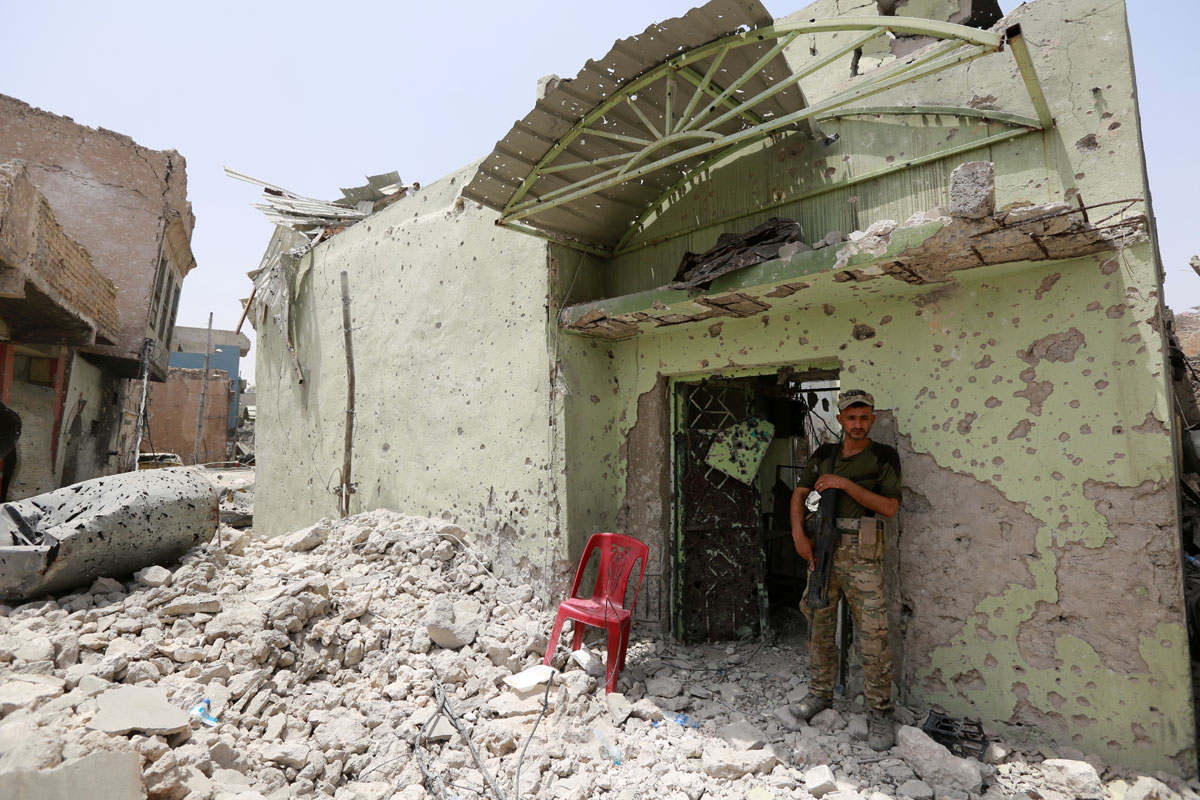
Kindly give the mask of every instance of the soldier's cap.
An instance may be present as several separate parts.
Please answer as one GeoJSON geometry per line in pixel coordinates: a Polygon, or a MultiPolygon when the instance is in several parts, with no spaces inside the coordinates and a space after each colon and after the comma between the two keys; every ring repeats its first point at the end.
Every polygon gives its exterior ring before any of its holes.
{"type": "Polygon", "coordinates": [[[839,412],[853,405],[857,405],[861,404],[874,407],[875,403],[873,396],[869,393],[860,389],[851,389],[840,393],[837,402],[839,412]]]}

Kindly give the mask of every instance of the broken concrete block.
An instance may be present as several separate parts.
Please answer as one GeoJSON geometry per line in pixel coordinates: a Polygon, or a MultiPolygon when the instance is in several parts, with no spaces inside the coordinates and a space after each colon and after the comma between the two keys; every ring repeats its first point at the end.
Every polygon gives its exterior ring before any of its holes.
{"type": "Polygon", "coordinates": [[[1095,767],[1083,761],[1064,759],[1050,759],[1042,762],[1040,768],[1047,785],[1064,793],[1068,796],[1080,800],[1097,800],[1104,795],[1103,786],[1095,767]]]}
{"type": "Polygon", "coordinates": [[[242,604],[219,612],[205,627],[204,638],[209,644],[219,638],[233,640],[248,637],[266,627],[266,613],[253,604],[242,604]]]}
{"type": "Polygon", "coordinates": [[[811,795],[817,799],[837,790],[838,786],[832,769],[826,765],[820,765],[807,770],[804,775],[804,788],[811,795]]]}
{"type": "Polygon", "coordinates": [[[168,703],[165,689],[155,687],[121,686],[106,691],[97,698],[99,709],[96,715],[87,724],[87,728],[114,734],[127,734],[135,731],[150,735],[168,735],[188,730],[190,726],[190,717],[187,712],[168,703]]]}
{"type": "Polygon", "coordinates": [[[262,749],[261,754],[267,760],[288,767],[299,769],[305,765],[311,748],[299,743],[285,743],[271,743],[262,749]]]}
{"type": "Polygon", "coordinates": [[[682,690],[682,683],[677,678],[669,677],[658,677],[650,679],[646,681],[646,693],[651,696],[663,698],[673,698],[679,695],[682,690]]]}
{"type": "Polygon", "coordinates": [[[47,769],[59,765],[63,758],[63,743],[60,732],[54,727],[33,727],[25,720],[11,718],[0,724],[0,774],[18,768],[31,769],[47,769]]]}
{"type": "Polygon", "coordinates": [[[635,718],[653,722],[664,720],[664,712],[660,707],[648,698],[643,698],[634,703],[631,715],[635,718]]]}
{"type": "Polygon", "coordinates": [[[988,764],[997,765],[1005,762],[1011,753],[1011,749],[1004,745],[996,742],[990,742],[983,755],[983,762],[988,764]]]}
{"type": "Polygon", "coordinates": [[[584,672],[593,677],[605,677],[605,666],[601,658],[597,655],[593,653],[585,647],[582,647],[578,650],[572,651],[569,658],[581,668],[584,672]]]}
{"type": "Polygon", "coordinates": [[[371,742],[365,723],[365,719],[359,712],[351,710],[340,710],[335,717],[318,725],[313,734],[313,740],[325,749],[338,749],[348,753],[358,754],[366,751],[371,742]]]}
{"type": "Polygon", "coordinates": [[[800,730],[806,726],[804,722],[798,718],[788,705],[780,705],[775,708],[774,715],[784,729],[793,732],[800,730]]]}
{"type": "Polygon", "coordinates": [[[288,552],[306,552],[315,548],[325,541],[331,524],[329,520],[323,519],[313,526],[278,537],[272,544],[288,552]]]}
{"type": "Polygon", "coordinates": [[[980,219],[992,215],[995,209],[995,176],[993,162],[977,161],[963,163],[954,169],[951,176],[949,213],[953,217],[980,219]]]}
{"type": "Polygon", "coordinates": [[[19,709],[34,706],[42,701],[62,695],[64,691],[65,681],[51,676],[32,674],[14,674],[6,677],[0,684],[0,717],[3,717],[19,709]]]}
{"type": "MultiPolygon", "coordinates": [[[[217,498],[211,484],[193,470],[182,468],[125,473],[87,481],[13,503],[4,504],[0,520],[0,598],[23,599],[46,593],[63,592],[103,577],[127,575],[146,565],[173,561],[195,545],[210,540],[217,528],[217,498]]],[[[117,583],[104,591],[124,592],[124,587],[117,583]]]]}
{"type": "Polygon", "coordinates": [[[121,582],[109,577],[100,577],[95,580],[88,590],[88,593],[93,595],[114,594],[123,594],[125,591],[125,587],[121,582]]]}
{"type": "Polygon", "coordinates": [[[1124,800],[1181,800],[1181,796],[1163,782],[1148,776],[1139,776],[1132,786],[1128,789],[1124,796],[1124,800]]]}
{"type": "Polygon", "coordinates": [[[445,716],[439,713],[438,709],[434,707],[427,713],[421,715],[416,724],[418,730],[424,732],[429,720],[437,716],[436,720],[427,734],[422,735],[423,740],[431,742],[445,742],[457,735],[457,731],[445,716]]]}
{"type": "Polygon", "coordinates": [[[441,647],[448,649],[459,649],[474,641],[479,623],[479,602],[468,598],[453,604],[448,598],[440,597],[429,606],[425,620],[425,629],[431,641],[441,647]]]}
{"type": "Polygon", "coordinates": [[[795,747],[792,755],[796,763],[801,764],[815,765],[824,764],[829,762],[829,756],[814,738],[807,738],[800,741],[795,747]]]}
{"type": "Polygon", "coordinates": [[[720,745],[710,744],[704,748],[701,762],[703,771],[711,777],[737,779],[749,774],[760,774],[770,772],[778,762],[776,756],[768,750],[740,750],[720,745]]]}
{"type": "Polygon", "coordinates": [[[608,710],[610,719],[614,726],[620,727],[631,715],[633,711],[633,706],[623,693],[613,692],[606,695],[606,703],[608,710]]]}
{"type": "Polygon", "coordinates": [[[171,583],[172,573],[167,569],[159,565],[154,565],[141,569],[135,574],[135,578],[139,584],[151,587],[167,586],[171,583]]]}
{"type": "Polygon", "coordinates": [[[897,735],[898,755],[913,768],[918,776],[929,784],[958,789],[975,794],[980,792],[982,784],[981,766],[978,762],[956,757],[918,728],[910,726],[901,726],[897,735]]]}
{"type": "Polygon", "coordinates": [[[45,770],[21,769],[0,773],[0,798],[37,798],[41,800],[77,800],[82,797],[104,798],[108,800],[141,800],[145,797],[138,754],[132,751],[97,751],[85,757],[73,760],[52,769],[45,770]]]}
{"type": "Polygon", "coordinates": [[[263,738],[269,741],[281,741],[286,733],[287,727],[287,719],[285,714],[278,713],[269,718],[263,736],[263,738]]]}
{"type": "Polygon", "coordinates": [[[931,800],[934,795],[932,787],[922,781],[915,779],[909,779],[897,787],[896,793],[898,797],[913,800],[931,800]]]}
{"type": "Polygon", "coordinates": [[[336,796],[337,800],[388,800],[393,794],[391,784],[386,782],[370,781],[353,781],[338,788],[336,796]]]}
{"type": "Polygon", "coordinates": [[[215,614],[221,610],[221,602],[217,596],[209,594],[199,594],[195,595],[185,595],[160,607],[157,612],[164,616],[186,616],[199,613],[215,614]]]}
{"type": "Polygon", "coordinates": [[[718,737],[734,748],[745,750],[754,750],[761,749],[765,746],[767,739],[764,733],[748,722],[744,721],[739,721],[719,727],[716,732],[718,737]]]}
{"type": "Polygon", "coordinates": [[[27,640],[19,642],[11,649],[15,660],[29,662],[49,660],[53,660],[54,652],[53,642],[47,637],[41,636],[31,636],[27,640]]]}
{"type": "Polygon", "coordinates": [[[847,725],[846,721],[839,712],[834,709],[830,708],[818,713],[809,720],[809,724],[813,727],[823,731],[830,732],[838,731],[844,729],[847,725]]]}
{"type": "MultiPolygon", "coordinates": [[[[539,688],[523,692],[514,691],[501,693],[487,702],[487,707],[495,717],[505,718],[539,713],[542,709],[546,694],[544,690],[539,688]]],[[[555,705],[556,695],[551,693],[548,700],[551,710],[555,705]]]]}

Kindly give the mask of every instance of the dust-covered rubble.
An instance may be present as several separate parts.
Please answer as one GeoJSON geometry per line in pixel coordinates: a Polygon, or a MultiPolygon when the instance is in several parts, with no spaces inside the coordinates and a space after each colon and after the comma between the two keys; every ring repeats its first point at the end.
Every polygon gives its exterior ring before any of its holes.
{"type": "Polygon", "coordinates": [[[636,798],[825,798],[829,800],[956,798],[1105,798],[1139,800],[1197,797],[1192,787],[1170,776],[1125,775],[1075,752],[1025,754],[999,743],[988,750],[989,764],[956,758],[916,728],[903,725],[895,749],[881,755],[867,748],[863,709],[844,700],[805,725],[788,708],[805,696],[804,644],[746,642],[688,647],[635,630],[617,693],[605,695],[603,663],[590,653],[567,659],[565,634],[554,663],[565,670],[546,684],[518,693],[504,680],[541,662],[553,615],[530,587],[494,577],[463,531],[442,521],[375,510],[266,541],[228,527],[170,567],[145,569],[126,584],[105,577],[85,592],[0,609],[0,797],[184,800],[278,800],[295,797],[371,800],[441,797],[636,798]]]}

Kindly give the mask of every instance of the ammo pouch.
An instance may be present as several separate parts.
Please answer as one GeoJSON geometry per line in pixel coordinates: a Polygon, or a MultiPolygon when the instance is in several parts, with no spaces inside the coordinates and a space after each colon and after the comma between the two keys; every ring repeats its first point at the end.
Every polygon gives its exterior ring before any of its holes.
{"type": "Polygon", "coordinates": [[[858,534],[858,553],[860,557],[872,560],[879,560],[883,558],[886,544],[886,524],[884,519],[871,515],[864,515],[861,519],[858,534]]]}

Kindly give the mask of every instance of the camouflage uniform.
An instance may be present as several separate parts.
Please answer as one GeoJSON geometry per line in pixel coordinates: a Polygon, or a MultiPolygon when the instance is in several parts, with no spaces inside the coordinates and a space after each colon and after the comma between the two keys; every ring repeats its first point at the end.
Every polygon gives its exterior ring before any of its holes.
{"type": "MultiPolygon", "coordinates": [[[[829,605],[823,609],[812,611],[807,606],[807,587],[800,605],[811,621],[809,648],[810,673],[809,690],[812,696],[832,699],[836,680],[837,664],[836,633],[838,596],[843,595],[848,603],[860,638],[866,705],[873,711],[891,713],[894,708],[892,700],[892,658],[888,638],[888,611],[883,572],[883,560],[861,556],[858,543],[839,543],[836,548],[828,588],[829,605]]],[[[893,448],[872,441],[868,449],[848,459],[833,456],[842,446],[836,443],[819,448],[808,461],[798,481],[799,486],[811,489],[818,475],[828,472],[847,477],[864,488],[886,497],[899,499],[901,482],[898,456],[893,448]]],[[[862,517],[867,511],[845,492],[841,492],[836,512],[840,518],[862,517]]],[[[895,528],[891,521],[879,518],[885,540],[895,528]]],[[[839,535],[851,532],[839,529],[839,535]]]]}
{"type": "Polygon", "coordinates": [[[892,658],[888,638],[888,611],[883,582],[882,560],[862,558],[857,544],[838,544],[828,586],[829,606],[815,611],[807,608],[807,587],[801,605],[811,622],[809,649],[810,676],[809,690],[812,695],[829,699],[833,697],[838,661],[836,644],[837,600],[839,593],[845,596],[853,615],[855,628],[859,631],[864,675],[864,693],[868,709],[887,713],[893,711],[892,692],[892,658]]]}

